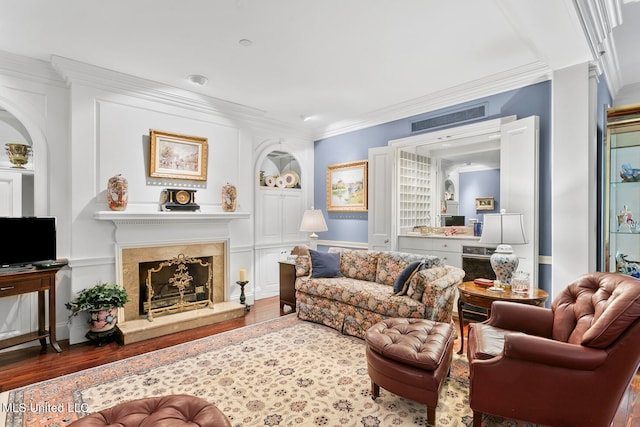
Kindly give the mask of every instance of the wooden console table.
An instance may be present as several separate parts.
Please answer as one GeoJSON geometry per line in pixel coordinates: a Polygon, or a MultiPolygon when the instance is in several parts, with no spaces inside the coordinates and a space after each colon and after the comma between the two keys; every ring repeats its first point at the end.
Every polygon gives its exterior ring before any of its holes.
{"type": "Polygon", "coordinates": [[[536,288],[532,289],[527,293],[515,293],[510,291],[500,292],[494,292],[482,287],[475,285],[473,281],[468,281],[458,285],[459,298],[458,299],[458,315],[460,327],[460,333],[461,345],[458,354],[462,354],[464,347],[464,312],[489,318],[491,314],[491,306],[494,301],[508,301],[539,306],[543,306],[548,297],[547,292],[541,289],[536,288]],[[486,310],[486,314],[472,309],[474,307],[486,310]],[[471,309],[466,307],[471,305],[471,309]]]}
{"type": "Polygon", "coordinates": [[[6,274],[0,274],[0,297],[5,297],[19,295],[34,292],[38,292],[38,330],[21,335],[8,338],[0,341],[0,349],[6,348],[35,340],[39,340],[44,350],[47,345],[46,337],[49,337],[49,342],[55,351],[61,352],[61,349],[56,340],[56,313],[55,290],[56,274],[61,267],[45,269],[40,270],[36,269],[6,274]],[[47,291],[48,297],[48,330],[46,323],[45,296],[45,291],[47,291]]]}

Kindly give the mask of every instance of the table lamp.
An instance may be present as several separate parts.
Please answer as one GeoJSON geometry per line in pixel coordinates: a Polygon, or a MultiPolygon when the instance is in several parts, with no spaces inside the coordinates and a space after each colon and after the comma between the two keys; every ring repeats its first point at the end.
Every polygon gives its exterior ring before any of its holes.
{"type": "Polygon", "coordinates": [[[507,213],[504,209],[498,214],[485,214],[480,243],[498,244],[497,248],[490,258],[492,268],[496,275],[500,286],[495,285],[487,290],[497,292],[504,292],[504,286],[509,285],[514,272],[518,268],[519,259],[513,252],[511,245],[527,243],[524,232],[523,215],[516,213],[507,213]]]}
{"type": "Polygon", "coordinates": [[[310,249],[317,250],[317,242],[318,236],[316,232],[328,231],[328,228],[321,210],[316,210],[312,208],[312,209],[305,211],[301,222],[300,231],[307,232],[312,232],[309,236],[310,241],[309,246],[310,249]]]}

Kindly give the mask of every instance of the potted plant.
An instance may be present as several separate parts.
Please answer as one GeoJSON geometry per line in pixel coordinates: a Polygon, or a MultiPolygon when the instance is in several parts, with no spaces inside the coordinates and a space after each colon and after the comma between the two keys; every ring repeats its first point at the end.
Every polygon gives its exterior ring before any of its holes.
{"type": "Polygon", "coordinates": [[[70,319],[75,316],[80,312],[85,311],[89,312],[90,318],[91,332],[97,333],[109,331],[115,327],[117,322],[117,309],[123,307],[129,300],[126,290],[117,284],[105,283],[99,283],[91,287],[84,289],[77,294],[77,296],[64,305],[71,311],[70,319]]]}

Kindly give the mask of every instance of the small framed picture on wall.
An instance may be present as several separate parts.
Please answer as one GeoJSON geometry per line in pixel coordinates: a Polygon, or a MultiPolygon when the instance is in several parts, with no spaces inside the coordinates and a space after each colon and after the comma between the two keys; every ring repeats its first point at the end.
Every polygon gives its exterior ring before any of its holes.
{"type": "Polygon", "coordinates": [[[492,197],[481,197],[475,199],[476,201],[476,211],[494,210],[494,198],[492,197]]]}

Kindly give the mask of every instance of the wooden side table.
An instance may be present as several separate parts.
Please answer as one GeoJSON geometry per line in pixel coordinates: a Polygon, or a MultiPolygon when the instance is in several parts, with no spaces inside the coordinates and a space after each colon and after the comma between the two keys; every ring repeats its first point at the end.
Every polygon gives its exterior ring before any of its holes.
{"type": "Polygon", "coordinates": [[[295,265],[296,264],[284,261],[279,261],[279,282],[280,304],[280,309],[284,311],[284,306],[288,305],[292,307],[292,311],[296,311],[295,284],[296,275],[295,272],[295,265]]]}
{"type": "Polygon", "coordinates": [[[43,349],[47,346],[46,337],[56,352],[62,352],[56,340],[56,306],[55,289],[56,273],[61,268],[49,268],[51,269],[36,270],[36,269],[20,272],[0,275],[0,297],[5,297],[19,295],[34,292],[38,292],[38,330],[21,335],[1,340],[0,341],[0,349],[2,349],[35,340],[39,340],[43,349]],[[48,302],[45,307],[45,290],[48,295],[48,302]],[[44,315],[48,312],[48,318],[44,315]]]}
{"type": "Polygon", "coordinates": [[[473,281],[468,281],[458,285],[459,296],[458,301],[458,314],[460,326],[460,331],[461,345],[458,354],[462,354],[464,347],[464,316],[465,312],[473,312],[474,314],[488,318],[491,316],[491,306],[494,301],[508,301],[539,306],[543,307],[545,302],[548,298],[548,292],[537,288],[532,289],[527,293],[515,293],[510,291],[500,292],[494,292],[482,287],[475,285],[473,281]],[[465,305],[486,310],[486,314],[465,308],[465,305]]]}

